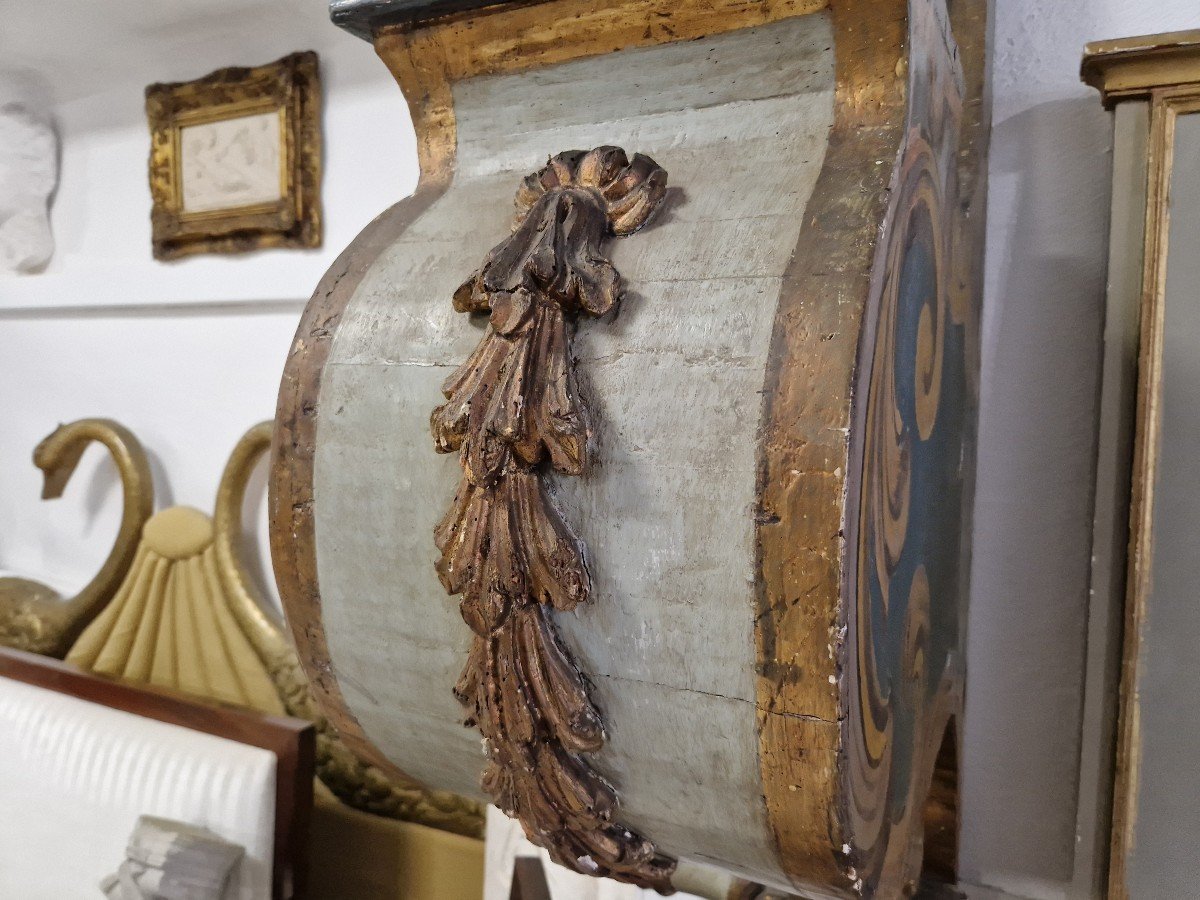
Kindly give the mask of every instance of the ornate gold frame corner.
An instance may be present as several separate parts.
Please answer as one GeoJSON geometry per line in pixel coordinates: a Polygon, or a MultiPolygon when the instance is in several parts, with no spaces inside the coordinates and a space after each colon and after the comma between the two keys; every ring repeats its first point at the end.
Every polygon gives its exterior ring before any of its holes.
{"type": "Polygon", "coordinates": [[[254,68],[224,68],[192,82],[149,85],[145,92],[145,105],[151,137],[149,176],[153,205],[151,214],[153,255],[156,259],[168,260],[199,253],[238,253],[267,248],[313,248],[321,246],[323,229],[320,197],[322,147],[320,117],[321,96],[318,55],[306,50],[254,68]],[[182,127],[272,111],[280,112],[282,145],[281,199],[273,202],[186,214],[182,199],[180,134],[182,127]]]}
{"type": "Polygon", "coordinates": [[[1100,92],[1105,107],[1110,110],[1120,101],[1132,99],[1150,99],[1153,92],[1177,86],[1196,85],[1200,68],[1200,29],[1194,30],[1093,42],[1086,45],[1080,69],[1081,79],[1100,92]]]}

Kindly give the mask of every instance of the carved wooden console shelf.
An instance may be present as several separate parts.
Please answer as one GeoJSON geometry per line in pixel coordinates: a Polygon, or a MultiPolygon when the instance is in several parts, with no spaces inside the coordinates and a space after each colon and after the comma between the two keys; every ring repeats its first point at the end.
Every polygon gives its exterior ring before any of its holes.
{"type": "Polygon", "coordinates": [[[348,745],[394,775],[496,802],[563,865],[666,891],[688,887],[697,864],[809,896],[898,898],[911,892],[923,866],[954,877],[956,742],[964,673],[961,637],[973,482],[986,135],[986,0],[564,0],[450,7],[411,0],[336,0],[333,18],[371,41],[402,87],[415,123],[422,178],[415,193],[382,214],[344,251],[315,292],[298,331],[281,386],[271,485],[273,556],[290,623],[317,699],[348,745]]]}

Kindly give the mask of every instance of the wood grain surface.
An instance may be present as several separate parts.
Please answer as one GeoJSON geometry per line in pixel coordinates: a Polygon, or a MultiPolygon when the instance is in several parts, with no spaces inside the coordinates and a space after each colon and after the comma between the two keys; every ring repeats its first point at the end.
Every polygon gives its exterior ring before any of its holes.
{"type": "Polygon", "coordinates": [[[284,370],[278,402],[272,444],[268,502],[272,561],[276,579],[300,660],[317,703],[347,745],[360,758],[377,766],[401,784],[417,783],[376,750],[347,707],[334,673],[321,623],[321,603],[316,568],[312,465],[316,442],[319,387],[330,346],[346,304],[361,278],[382,251],[444,190],[445,182],[435,178],[424,180],[412,196],[396,204],[372,222],[340,256],[322,280],[302,316],[284,370]]]}

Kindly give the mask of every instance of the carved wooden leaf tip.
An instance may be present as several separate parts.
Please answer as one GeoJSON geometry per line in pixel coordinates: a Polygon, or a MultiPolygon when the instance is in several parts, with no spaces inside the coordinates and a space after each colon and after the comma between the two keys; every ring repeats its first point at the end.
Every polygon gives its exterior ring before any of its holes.
{"type": "Polygon", "coordinates": [[[606,237],[633,234],[647,222],[665,195],[667,175],[651,158],[612,147],[561,153],[523,181],[516,198],[517,215],[512,234],[493,249],[453,296],[457,311],[490,313],[490,327],[475,351],[442,385],[447,402],[434,410],[430,423],[438,452],[458,452],[463,474],[453,504],[435,530],[440,580],[450,595],[461,594],[460,609],[475,638],[455,693],[482,734],[487,757],[482,786],[499,808],[520,820],[530,840],[546,848],[557,862],[580,872],[617,879],[668,893],[675,861],[659,853],[652,843],[614,821],[616,790],[582,758],[601,749],[606,737],[602,717],[589,697],[588,686],[555,627],[550,610],[569,611],[588,599],[590,583],[581,545],[556,508],[545,486],[547,467],[565,475],[580,475],[587,469],[591,444],[588,414],[577,388],[569,341],[574,320],[581,311],[600,317],[620,303],[621,278],[601,250],[606,237]]]}

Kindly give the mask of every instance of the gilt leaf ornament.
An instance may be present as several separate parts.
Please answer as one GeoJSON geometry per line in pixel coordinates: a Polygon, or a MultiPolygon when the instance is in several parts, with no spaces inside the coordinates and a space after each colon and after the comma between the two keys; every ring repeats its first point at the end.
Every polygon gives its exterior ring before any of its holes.
{"type": "Polygon", "coordinates": [[[454,694],[467,710],[467,724],[480,730],[488,758],[481,785],[500,809],[520,820],[530,840],[547,849],[555,861],[577,871],[670,892],[674,860],[659,853],[653,844],[614,820],[618,802],[614,787],[590,766],[584,756],[600,750],[606,739],[603,717],[590,698],[587,683],[557,631],[553,616],[589,600],[590,581],[582,546],[556,508],[545,484],[549,471],[577,477],[586,471],[592,444],[588,412],[578,391],[569,342],[580,312],[602,317],[620,303],[622,281],[601,249],[607,237],[632,235],[648,221],[665,195],[667,173],[647,156],[609,146],[561,153],[524,180],[516,196],[517,214],[512,234],[493,249],[453,296],[456,311],[489,314],[490,326],[474,352],[442,385],[447,402],[434,410],[430,421],[437,452],[457,452],[463,474],[452,506],[435,529],[439,577],[448,594],[461,595],[460,610],[475,638],[454,694]]]}

